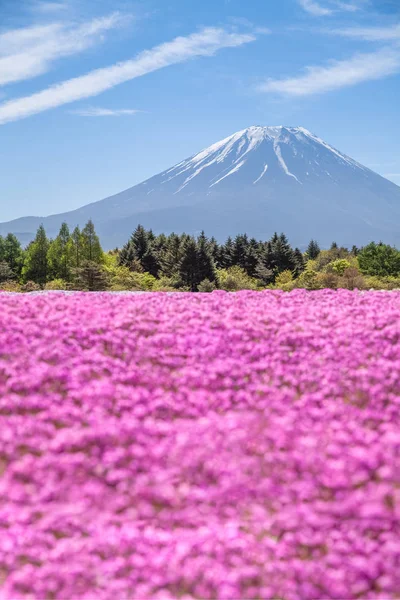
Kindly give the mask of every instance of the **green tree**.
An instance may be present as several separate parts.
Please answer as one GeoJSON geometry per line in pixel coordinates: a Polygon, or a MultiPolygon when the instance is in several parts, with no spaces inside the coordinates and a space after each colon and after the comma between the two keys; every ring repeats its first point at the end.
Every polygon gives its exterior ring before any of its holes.
{"type": "Polygon", "coordinates": [[[88,291],[105,291],[108,287],[108,277],[104,267],[100,264],[93,261],[83,260],[80,267],[73,269],[74,287],[81,290],[88,291]]]}
{"type": "Polygon", "coordinates": [[[103,253],[98,236],[97,236],[93,222],[89,220],[83,229],[81,233],[81,242],[82,248],[81,252],[82,260],[92,262],[100,265],[103,261],[103,253]]]}
{"type": "Polygon", "coordinates": [[[23,253],[20,242],[14,234],[10,233],[3,239],[2,248],[2,259],[7,262],[12,272],[18,277],[20,276],[22,268],[23,262],[23,253]]]}
{"type": "Polygon", "coordinates": [[[357,256],[360,268],[362,273],[373,276],[378,276],[382,277],[387,276],[398,276],[400,273],[400,251],[391,246],[381,243],[377,244],[373,242],[361,249],[357,256]]]}
{"type": "Polygon", "coordinates": [[[197,283],[207,280],[211,282],[215,281],[216,277],[216,271],[214,262],[210,246],[209,241],[206,237],[203,230],[197,240],[197,283]]]}
{"type": "Polygon", "coordinates": [[[168,235],[165,251],[163,255],[159,257],[162,274],[168,277],[174,277],[178,275],[181,261],[183,257],[184,238],[174,233],[168,235]]]}
{"type": "Polygon", "coordinates": [[[48,261],[49,279],[61,279],[65,281],[71,281],[71,270],[73,266],[74,247],[67,223],[62,223],[58,236],[50,244],[48,255],[48,261]]]}
{"type": "Polygon", "coordinates": [[[320,252],[320,248],[318,244],[315,240],[311,240],[307,248],[306,253],[308,258],[312,260],[316,259],[318,256],[320,252]]]}
{"type": "Polygon", "coordinates": [[[162,250],[164,242],[163,238],[157,240],[152,231],[147,232],[142,225],[138,225],[127,244],[121,249],[119,260],[120,266],[126,266],[134,270],[138,262],[144,270],[156,277],[160,269],[159,254],[162,250]]]}
{"type": "Polygon", "coordinates": [[[15,278],[15,275],[6,261],[0,261],[0,282],[10,281],[11,280],[15,278]]]}
{"type": "Polygon", "coordinates": [[[71,263],[73,266],[73,268],[79,268],[83,259],[82,256],[82,235],[79,227],[76,226],[71,235],[71,263]]]}
{"type": "Polygon", "coordinates": [[[191,292],[197,291],[197,286],[203,280],[198,277],[198,255],[196,242],[194,238],[190,237],[184,242],[183,255],[179,268],[179,273],[182,283],[189,288],[191,292]]]}
{"type": "Polygon", "coordinates": [[[49,244],[44,227],[41,225],[38,229],[35,239],[27,248],[22,271],[22,275],[24,282],[32,281],[40,286],[44,286],[47,280],[48,268],[47,254],[49,249],[49,244]]]}

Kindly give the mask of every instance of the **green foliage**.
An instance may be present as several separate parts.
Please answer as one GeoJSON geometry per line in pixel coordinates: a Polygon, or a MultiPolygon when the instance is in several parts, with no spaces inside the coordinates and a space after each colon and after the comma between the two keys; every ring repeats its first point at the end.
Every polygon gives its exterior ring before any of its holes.
{"type": "Polygon", "coordinates": [[[302,288],[312,290],[322,289],[323,287],[317,271],[315,268],[315,261],[309,261],[307,262],[304,270],[298,278],[295,283],[295,288],[302,288]]]}
{"type": "Polygon", "coordinates": [[[210,281],[209,279],[204,279],[198,286],[198,291],[202,293],[209,293],[217,289],[214,281],[210,281]]]}
{"type": "Polygon", "coordinates": [[[315,240],[311,240],[307,248],[306,253],[308,259],[313,260],[317,258],[320,253],[320,248],[318,244],[315,240]]]}
{"type": "Polygon", "coordinates": [[[146,271],[156,277],[160,269],[159,261],[157,256],[162,250],[166,243],[164,235],[161,239],[157,239],[151,231],[147,232],[142,225],[138,225],[127,244],[125,244],[120,253],[119,258],[119,265],[128,267],[133,271],[138,269],[139,264],[142,270],[146,271]]]}
{"type": "Polygon", "coordinates": [[[2,260],[0,263],[0,282],[10,281],[11,280],[15,278],[15,275],[6,261],[2,260]]]}
{"type": "Polygon", "coordinates": [[[197,276],[198,284],[205,280],[215,281],[216,277],[216,271],[210,245],[208,240],[203,231],[197,241],[197,276]]]}
{"type": "Polygon", "coordinates": [[[22,277],[24,282],[32,281],[42,287],[46,283],[48,271],[47,255],[49,248],[49,243],[43,225],[41,225],[38,230],[35,239],[28,247],[26,251],[22,272],[22,277]]]}
{"type": "Polygon", "coordinates": [[[285,270],[277,276],[275,281],[274,288],[278,289],[282,289],[284,291],[290,291],[294,289],[295,285],[293,277],[293,273],[289,270],[285,270]]]}
{"type": "Polygon", "coordinates": [[[74,265],[74,246],[67,223],[62,223],[59,233],[55,240],[51,242],[47,255],[48,265],[48,278],[55,280],[61,280],[70,281],[72,276],[72,269],[74,265]]]}
{"type": "Polygon", "coordinates": [[[3,291],[15,293],[23,292],[21,286],[18,282],[13,280],[11,280],[0,283],[0,289],[3,291]]]}
{"type": "Polygon", "coordinates": [[[339,275],[343,275],[343,274],[346,270],[347,269],[351,267],[351,265],[349,261],[345,259],[337,259],[328,265],[333,272],[339,275]]]}
{"type": "Polygon", "coordinates": [[[60,278],[47,282],[44,288],[46,290],[50,290],[54,291],[59,290],[68,290],[70,286],[68,282],[60,278]]]}
{"type": "Polygon", "coordinates": [[[400,252],[396,248],[382,243],[376,244],[373,242],[361,249],[357,256],[361,271],[365,274],[373,276],[385,277],[388,276],[396,276],[400,275],[400,252]]]}
{"type": "Polygon", "coordinates": [[[110,289],[114,291],[121,291],[125,290],[134,291],[149,291],[153,290],[156,281],[156,278],[149,273],[143,272],[144,273],[132,272],[127,266],[118,266],[108,272],[111,274],[111,282],[110,289]]]}
{"type": "Polygon", "coordinates": [[[217,271],[218,288],[227,291],[252,290],[258,289],[257,280],[248,276],[244,269],[243,269],[238,266],[233,266],[227,269],[221,269],[217,271]]]}
{"type": "Polygon", "coordinates": [[[93,261],[83,260],[80,267],[73,269],[73,285],[75,289],[86,291],[103,291],[107,289],[109,285],[109,280],[107,272],[103,266],[93,261]]]}
{"type": "Polygon", "coordinates": [[[197,266],[197,259],[198,257],[196,241],[192,238],[188,238],[184,243],[183,252],[183,256],[179,268],[179,274],[182,284],[188,287],[191,292],[197,291],[197,287],[201,280],[198,275],[197,266]]]}
{"type": "Polygon", "coordinates": [[[97,264],[101,264],[103,261],[103,253],[98,236],[96,234],[93,222],[90,219],[82,231],[80,240],[81,246],[81,260],[91,262],[97,264]]]}
{"type": "Polygon", "coordinates": [[[23,264],[23,253],[20,242],[14,234],[10,233],[3,239],[2,237],[1,250],[1,260],[7,262],[12,272],[18,277],[20,276],[23,264]]]}

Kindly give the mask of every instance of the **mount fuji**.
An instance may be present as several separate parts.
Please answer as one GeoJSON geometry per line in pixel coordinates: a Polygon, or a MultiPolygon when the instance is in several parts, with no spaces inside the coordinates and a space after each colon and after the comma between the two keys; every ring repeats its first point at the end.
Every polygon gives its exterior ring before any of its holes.
{"type": "Polygon", "coordinates": [[[243,231],[256,238],[267,239],[276,231],[285,232],[292,244],[303,248],[311,238],[317,239],[321,246],[328,246],[333,240],[342,245],[362,245],[374,240],[398,245],[400,241],[400,187],[389,181],[345,155],[302,127],[263,127],[253,126],[234,134],[140,184],[109,198],[85,206],[77,210],[47,217],[26,217],[0,224],[0,235],[13,232],[25,243],[32,239],[38,226],[43,223],[49,236],[55,236],[62,222],[66,221],[72,227],[83,226],[89,218],[93,220],[105,248],[122,246],[139,222],[156,233],[183,232],[196,234],[203,229],[220,240],[243,231]]]}

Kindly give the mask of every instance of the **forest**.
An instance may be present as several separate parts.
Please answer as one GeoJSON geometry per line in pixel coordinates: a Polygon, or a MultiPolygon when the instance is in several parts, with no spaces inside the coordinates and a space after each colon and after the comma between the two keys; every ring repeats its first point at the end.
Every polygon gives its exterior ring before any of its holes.
{"type": "Polygon", "coordinates": [[[317,240],[311,240],[305,252],[291,246],[285,234],[274,234],[271,239],[262,242],[241,233],[221,243],[201,232],[197,237],[185,234],[155,234],[139,225],[122,248],[104,252],[92,221],[89,220],[83,229],[77,227],[71,232],[67,224],[63,223],[56,238],[49,239],[43,226],[39,226],[34,240],[24,249],[13,233],[0,238],[0,290],[12,292],[27,292],[43,290],[122,291],[173,291],[210,292],[217,289],[229,291],[275,289],[287,291],[297,288],[312,290],[325,289],[372,289],[391,290],[400,288],[400,251],[391,245],[372,242],[361,248],[344,248],[333,242],[329,249],[320,249],[317,240]]]}

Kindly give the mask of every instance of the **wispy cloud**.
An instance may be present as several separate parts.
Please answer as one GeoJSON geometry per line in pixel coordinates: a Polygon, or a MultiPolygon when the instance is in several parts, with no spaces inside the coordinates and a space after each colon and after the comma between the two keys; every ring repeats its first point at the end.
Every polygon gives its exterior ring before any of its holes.
{"type": "Polygon", "coordinates": [[[72,27],[64,24],[56,23],[13,30],[0,34],[0,85],[4,85],[33,78],[46,72],[50,69],[53,62],[61,58],[77,54],[89,48],[102,39],[102,35],[106,31],[121,25],[123,17],[118,12],[108,16],[100,18],[72,27]]]}
{"type": "Polygon", "coordinates": [[[345,2],[341,0],[328,0],[322,3],[315,0],[298,0],[298,2],[305,11],[314,16],[330,16],[339,11],[354,12],[359,10],[365,0],[355,0],[352,2],[345,2]]]}
{"type": "Polygon", "coordinates": [[[223,48],[236,47],[254,41],[257,37],[252,33],[242,34],[235,32],[229,32],[221,28],[207,28],[186,37],[178,37],[172,41],[143,52],[133,59],[93,71],[83,76],[73,78],[34,94],[0,104],[0,124],[24,118],[69,103],[98,95],[120,84],[166,67],[187,61],[192,58],[204,56],[211,56],[223,48]]]}
{"type": "Polygon", "coordinates": [[[53,14],[57,12],[66,10],[69,6],[63,2],[40,1],[34,4],[34,11],[44,14],[53,14]]]}
{"type": "Polygon", "coordinates": [[[345,37],[367,41],[393,41],[400,40],[400,23],[385,27],[355,27],[340,29],[336,29],[329,31],[331,33],[345,37]]]}
{"type": "Polygon", "coordinates": [[[270,79],[258,87],[260,91],[298,97],[324,93],[368,81],[381,79],[400,71],[400,52],[391,48],[385,48],[374,53],[358,54],[347,60],[339,61],[333,61],[325,67],[315,66],[306,67],[304,74],[295,77],[280,79],[270,79]]]}
{"type": "Polygon", "coordinates": [[[323,6],[319,3],[313,0],[298,0],[301,7],[307,12],[315,16],[329,16],[333,14],[333,10],[329,8],[323,6]]]}
{"type": "Polygon", "coordinates": [[[143,111],[132,109],[110,109],[102,108],[90,107],[85,109],[79,109],[74,111],[70,111],[70,113],[78,116],[87,117],[111,117],[132,116],[143,111]]]}

